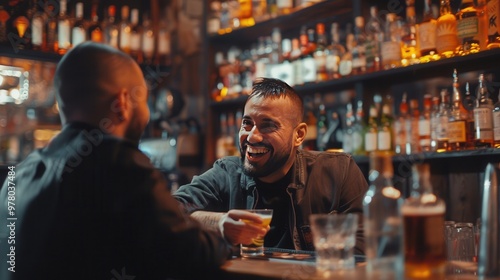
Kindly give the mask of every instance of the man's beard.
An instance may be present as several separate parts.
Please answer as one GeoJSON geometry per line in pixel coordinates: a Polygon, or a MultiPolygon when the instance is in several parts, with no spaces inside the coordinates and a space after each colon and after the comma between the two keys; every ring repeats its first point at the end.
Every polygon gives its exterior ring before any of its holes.
{"type": "Polygon", "coordinates": [[[239,149],[242,156],[243,173],[248,176],[253,177],[260,178],[268,176],[283,167],[289,158],[287,154],[283,155],[275,155],[273,150],[270,151],[271,155],[268,161],[263,164],[265,165],[260,166],[256,166],[248,162],[246,158],[246,148],[244,149],[239,149]]]}

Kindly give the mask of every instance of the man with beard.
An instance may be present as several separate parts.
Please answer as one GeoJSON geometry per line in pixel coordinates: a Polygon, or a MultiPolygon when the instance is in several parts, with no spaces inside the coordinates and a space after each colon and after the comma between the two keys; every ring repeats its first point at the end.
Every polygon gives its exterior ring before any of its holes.
{"type": "Polygon", "coordinates": [[[254,83],[252,91],[246,102],[239,134],[239,142],[241,157],[225,157],[217,160],[211,169],[198,176],[194,176],[190,183],[179,188],[174,197],[182,203],[186,211],[206,225],[219,232],[234,245],[246,242],[249,236],[256,234],[255,230],[241,220],[253,215],[241,209],[267,208],[273,210],[273,216],[269,231],[265,237],[264,246],[298,250],[314,250],[309,222],[309,215],[319,213],[357,213],[359,217],[359,225],[355,249],[356,254],[364,254],[364,243],[362,227],[362,200],[368,188],[368,184],[364,176],[350,155],[345,153],[309,151],[300,149],[307,132],[307,125],[303,121],[304,108],[302,98],[287,84],[277,79],[259,78],[254,83]]]}

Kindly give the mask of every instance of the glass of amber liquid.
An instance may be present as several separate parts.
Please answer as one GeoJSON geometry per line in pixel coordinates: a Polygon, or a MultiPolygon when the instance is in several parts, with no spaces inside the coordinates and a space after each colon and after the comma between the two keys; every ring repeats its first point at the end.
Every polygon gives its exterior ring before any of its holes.
{"type": "Polygon", "coordinates": [[[412,168],[412,176],[413,180],[412,193],[410,197],[406,199],[401,209],[403,217],[404,231],[404,243],[405,279],[444,279],[446,271],[446,244],[443,236],[445,215],[445,203],[432,192],[432,187],[430,181],[430,168],[429,164],[415,164],[412,168]]]}
{"type": "MultiPolygon", "coordinates": [[[[263,255],[264,253],[264,236],[260,236],[260,237],[253,239],[251,244],[241,244],[240,249],[240,253],[242,257],[247,257],[263,255]]],[[[261,225],[263,227],[267,227],[270,223],[272,218],[273,210],[271,209],[249,209],[245,211],[248,211],[260,215],[263,221],[261,225]]],[[[242,220],[245,222],[250,222],[248,221],[242,220]]]]}

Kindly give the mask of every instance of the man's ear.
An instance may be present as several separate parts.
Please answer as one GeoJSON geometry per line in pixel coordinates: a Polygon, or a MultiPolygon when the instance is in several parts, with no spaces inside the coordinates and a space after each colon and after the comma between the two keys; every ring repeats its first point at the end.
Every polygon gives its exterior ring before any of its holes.
{"type": "Polygon", "coordinates": [[[307,132],[307,124],[303,122],[296,127],[295,132],[294,142],[294,146],[298,147],[299,146],[304,142],[307,132]]]}
{"type": "Polygon", "coordinates": [[[122,88],[117,95],[117,96],[112,107],[113,112],[116,114],[119,121],[124,121],[129,119],[130,117],[129,106],[130,106],[129,102],[128,93],[126,89],[122,88]]]}

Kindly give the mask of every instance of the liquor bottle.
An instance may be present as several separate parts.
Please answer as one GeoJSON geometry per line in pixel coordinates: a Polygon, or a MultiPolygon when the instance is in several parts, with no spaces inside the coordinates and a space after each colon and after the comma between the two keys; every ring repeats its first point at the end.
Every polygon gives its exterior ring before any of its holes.
{"type": "Polygon", "coordinates": [[[447,89],[442,89],[440,93],[441,99],[439,105],[439,109],[437,113],[437,124],[436,131],[437,135],[436,152],[444,152],[449,150],[449,137],[448,132],[449,128],[450,108],[448,94],[449,96],[447,89]]]}
{"type": "Polygon", "coordinates": [[[422,152],[431,151],[431,118],[432,98],[430,94],[425,94],[423,101],[423,108],[421,116],[420,114],[419,127],[419,145],[422,152]]]}
{"type": "Polygon", "coordinates": [[[346,26],[346,43],[345,41],[346,50],[344,54],[342,56],[339,63],[339,73],[342,77],[346,77],[351,75],[352,73],[352,63],[353,61],[352,50],[354,46],[354,36],[352,32],[352,25],[353,24],[349,23],[346,26]]]}
{"type": "Polygon", "coordinates": [[[139,23],[139,9],[135,8],[131,10],[131,21],[130,44],[130,53],[131,57],[139,63],[142,63],[143,59],[141,47],[142,32],[142,28],[140,24],[139,23]]]}
{"type": "Polygon", "coordinates": [[[494,147],[499,149],[500,145],[500,90],[498,96],[498,101],[494,104],[493,109],[492,116],[493,120],[494,138],[494,147]]]}
{"type": "Polygon", "coordinates": [[[327,47],[326,69],[328,73],[328,79],[337,79],[341,77],[339,70],[340,59],[341,59],[346,51],[344,45],[340,44],[339,25],[336,21],[331,26],[331,44],[327,47]]]}
{"type": "Polygon", "coordinates": [[[329,123],[326,109],[324,104],[322,102],[319,106],[319,111],[318,113],[316,129],[317,133],[317,139],[316,137],[317,142],[316,146],[319,151],[325,151],[328,143],[329,138],[327,134],[327,132],[329,129],[329,123]]]}
{"type": "Polygon", "coordinates": [[[377,143],[378,139],[377,134],[378,136],[378,125],[377,121],[378,115],[378,111],[375,105],[373,103],[370,107],[369,112],[369,116],[367,124],[365,129],[364,136],[364,149],[367,155],[375,151],[377,151],[378,144],[377,143]]]}
{"type": "Polygon", "coordinates": [[[290,14],[293,10],[293,0],[276,0],[278,12],[279,15],[285,15],[290,14]]]}
{"type": "Polygon", "coordinates": [[[376,275],[382,279],[389,278],[402,279],[403,269],[403,226],[401,210],[404,201],[399,190],[395,188],[393,182],[394,173],[391,153],[385,152],[375,152],[370,155],[369,169],[370,168],[368,177],[369,181],[369,187],[363,199],[363,210],[364,234],[366,242],[366,265],[367,272],[371,275],[376,275]]]}
{"type": "Polygon", "coordinates": [[[269,15],[267,11],[267,1],[265,0],[253,0],[252,7],[252,15],[256,23],[269,19],[269,15]]]}
{"type": "Polygon", "coordinates": [[[346,104],[345,123],[345,127],[343,135],[342,148],[345,153],[349,153],[352,154],[353,152],[353,139],[354,127],[355,119],[353,107],[351,102],[350,102],[346,104]]]}
{"type": "Polygon", "coordinates": [[[488,21],[488,41],[487,48],[489,49],[496,48],[500,48],[500,4],[498,0],[488,0],[486,6],[488,21]]]}
{"type": "Polygon", "coordinates": [[[401,39],[402,43],[402,58],[401,62],[402,66],[406,66],[420,63],[419,62],[420,54],[417,47],[417,39],[416,34],[417,30],[416,21],[416,15],[414,3],[414,0],[407,0],[406,17],[405,25],[404,26],[403,35],[401,39]]]}
{"type": "Polygon", "coordinates": [[[207,33],[210,34],[217,34],[221,28],[221,2],[219,1],[214,1],[210,3],[210,10],[207,16],[207,33]]]}
{"type": "Polygon", "coordinates": [[[216,152],[216,158],[221,158],[228,155],[228,153],[226,149],[226,142],[228,138],[228,129],[227,114],[223,113],[222,112],[219,116],[220,133],[219,136],[216,141],[216,149],[215,154],[216,152]]]}
{"type": "Polygon", "coordinates": [[[364,117],[363,106],[363,102],[360,98],[360,100],[358,100],[357,105],[355,117],[353,126],[352,147],[353,151],[353,155],[365,155],[364,144],[364,130],[365,126],[364,117]]]}
{"type": "Polygon", "coordinates": [[[282,63],[283,59],[282,54],[282,40],[280,28],[276,27],[272,29],[271,38],[271,44],[270,63],[273,64],[278,64],[282,63]]]}
{"type": "Polygon", "coordinates": [[[432,101],[431,114],[430,120],[431,138],[431,151],[437,151],[438,141],[438,131],[440,119],[439,118],[440,97],[438,96],[433,96],[431,100],[432,101]]]}
{"type": "Polygon", "coordinates": [[[110,46],[117,48],[119,47],[119,29],[115,21],[116,7],[115,5],[110,5],[108,8],[107,13],[108,11],[108,17],[105,26],[105,43],[110,46]]]}
{"type": "Polygon", "coordinates": [[[420,153],[421,149],[419,145],[419,125],[420,117],[419,104],[417,99],[411,99],[409,103],[410,111],[410,130],[408,135],[409,137],[408,142],[407,149],[409,149],[411,154],[420,153]]]}
{"type": "Polygon", "coordinates": [[[7,32],[8,39],[16,51],[31,48],[31,37],[28,35],[32,35],[28,31],[33,10],[29,6],[28,1],[19,1],[10,14],[10,18],[12,26],[11,30],[7,32]]]}
{"type": "Polygon", "coordinates": [[[487,147],[492,147],[494,142],[493,137],[493,118],[492,120],[493,102],[489,97],[489,93],[487,88],[485,84],[484,74],[479,74],[479,84],[476,91],[476,102],[474,110],[473,109],[474,115],[475,137],[474,143],[476,148],[487,147]]]}
{"type": "Polygon", "coordinates": [[[232,156],[236,156],[239,152],[239,151],[236,147],[236,141],[235,143],[236,136],[235,117],[234,113],[231,112],[227,114],[227,132],[226,139],[224,143],[225,145],[225,149],[227,153],[227,155],[232,156]]]}
{"type": "Polygon", "coordinates": [[[431,179],[430,165],[426,163],[421,164],[414,164],[412,167],[412,179],[410,196],[404,202],[401,211],[403,218],[403,229],[405,273],[404,279],[411,279],[422,278],[422,275],[427,275],[426,279],[445,279],[446,253],[446,249],[443,235],[446,206],[443,200],[438,197],[434,194],[431,179]]]}
{"type": "Polygon", "coordinates": [[[240,22],[240,8],[239,4],[240,4],[238,0],[226,0],[229,16],[229,30],[232,30],[237,29],[241,27],[240,22]]]}
{"type": "Polygon", "coordinates": [[[401,35],[400,29],[396,21],[396,13],[389,13],[386,15],[386,19],[384,31],[384,40],[381,46],[382,68],[387,70],[393,68],[401,66],[401,35]]]}
{"type": "Polygon", "coordinates": [[[71,47],[71,26],[70,19],[66,12],[67,12],[67,0],[60,0],[60,9],[58,19],[57,30],[58,52],[60,54],[65,54],[71,47]]]}
{"type": "Polygon", "coordinates": [[[86,22],[84,19],[84,11],[83,2],[77,2],[75,8],[75,16],[76,16],[75,20],[76,20],[74,24],[73,25],[71,35],[71,42],[72,46],[75,46],[87,40],[87,37],[86,22]]]}
{"type": "Polygon", "coordinates": [[[410,126],[410,121],[409,108],[407,100],[407,94],[405,91],[403,94],[401,103],[399,105],[399,113],[394,123],[394,132],[395,140],[394,138],[395,146],[395,154],[407,154],[407,148],[406,144],[408,143],[408,129],[410,126]]]}
{"type": "Polygon", "coordinates": [[[268,14],[270,18],[274,18],[278,16],[278,13],[277,0],[267,0],[267,8],[268,14]]]}
{"type": "Polygon", "coordinates": [[[7,31],[7,23],[10,17],[9,13],[6,10],[4,6],[0,4],[0,44],[5,44],[8,42],[7,31]]]}
{"type": "Polygon", "coordinates": [[[377,133],[377,151],[383,151],[394,152],[393,137],[393,128],[392,97],[387,94],[383,101],[379,127],[377,133]]]}
{"type": "Polygon", "coordinates": [[[129,6],[125,5],[124,4],[121,8],[121,20],[119,24],[119,49],[128,54],[130,54],[130,50],[131,30],[131,24],[129,20],[130,13],[129,6]]]}
{"type": "Polygon", "coordinates": [[[326,149],[329,150],[338,151],[342,151],[343,145],[344,133],[342,124],[342,120],[340,116],[337,111],[332,111],[329,121],[329,128],[326,134],[329,140],[328,141],[326,149]]]}
{"type": "Polygon", "coordinates": [[[437,20],[436,35],[436,49],[438,53],[441,57],[445,57],[449,58],[455,55],[456,48],[460,45],[457,33],[457,20],[454,14],[451,13],[450,0],[441,0],[440,7],[440,15],[437,20]]]}
{"type": "Polygon", "coordinates": [[[381,66],[381,56],[380,49],[384,38],[383,25],[383,21],[379,18],[377,6],[370,6],[370,16],[367,22],[366,27],[365,55],[366,59],[366,71],[369,72],[379,71],[381,66]]]}
{"type": "Polygon", "coordinates": [[[239,16],[240,26],[243,27],[247,27],[255,25],[255,21],[252,15],[252,9],[253,11],[252,4],[252,0],[239,0],[239,16]]]}
{"type": "Polygon", "coordinates": [[[317,23],[316,26],[316,33],[317,37],[316,44],[316,48],[314,51],[314,56],[316,68],[316,81],[324,81],[328,80],[328,74],[326,68],[327,53],[326,46],[327,42],[326,41],[325,31],[325,27],[323,23],[317,23]]]}
{"type": "Polygon", "coordinates": [[[148,13],[144,13],[143,16],[143,24],[142,43],[143,63],[147,64],[151,64],[152,63],[154,58],[156,41],[155,36],[155,32],[150,18],[149,17],[148,13]]]}
{"type": "Polygon", "coordinates": [[[423,20],[417,26],[417,47],[420,53],[420,62],[427,62],[439,59],[437,55],[436,44],[436,29],[437,25],[431,9],[431,0],[424,0],[424,4],[423,20]]]}
{"type": "Polygon", "coordinates": [[[302,79],[304,84],[316,81],[316,63],[312,52],[315,47],[312,46],[313,43],[315,45],[314,41],[314,37],[315,29],[307,29],[304,25],[301,30],[300,39],[301,58],[302,70],[302,75],[303,75],[302,79]],[[313,41],[310,40],[313,39],[313,41]]]}
{"type": "MultiPolygon", "coordinates": [[[[294,85],[299,85],[303,84],[303,74],[302,76],[303,70],[301,56],[300,46],[299,39],[297,38],[293,38],[291,42],[292,44],[292,49],[290,55],[293,71],[293,77],[294,85]]],[[[258,77],[257,73],[256,76],[258,77]]]]}
{"type": "Polygon", "coordinates": [[[453,150],[462,150],[466,148],[467,144],[467,119],[468,111],[464,107],[462,102],[459,88],[458,77],[456,69],[454,69],[453,76],[453,93],[452,104],[448,126],[448,134],[450,149],[453,150]]]}
{"type": "Polygon", "coordinates": [[[35,6],[37,10],[33,16],[31,23],[31,37],[32,49],[37,50],[43,51],[47,51],[46,32],[47,16],[44,11],[39,9],[38,5],[35,2],[35,6]]]}
{"type": "Polygon", "coordinates": [[[97,12],[98,6],[97,2],[96,3],[92,5],[91,14],[91,22],[89,27],[88,28],[88,33],[87,38],[92,41],[95,42],[100,43],[104,43],[104,32],[100,20],[99,22],[98,10],[97,12]]]}
{"type": "Polygon", "coordinates": [[[310,100],[304,102],[305,110],[305,117],[304,122],[306,123],[307,127],[307,133],[304,140],[303,147],[304,149],[309,150],[317,150],[317,118],[314,112],[314,103],[310,100]]]}
{"type": "Polygon", "coordinates": [[[163,65],[171,65],[172,61],[171,54],[171,31],[168,26],[166,19],[160,19],[159,23],[157,43],[156,64],[163,65]]]}
{"type": "Polygon", "coordinates": [[[364,32],[364,19],[362,16],[358,16],[355,18],[354,39],[354,43],[353,47],[351,51],[352,55],[352,74],[355,75],[362,74],[366,72],[366,63],[365,48],[366,36],[364,32]]]}
{"type": "Polygon", "coordinates": [[[459,54],[464,55],[471,53],[475,53],[486,49],[487,45],[488,26],[486,13],[483,9],[475,8],[473,0],[463,0],[461,3],[460,9],[456,15],[457,21],[457,32],[460,44],[459,54]]]}
{"type": "Polygon", "coordinates": [[[466,130],[467,136],[466,134],[467,142],[467,148],[472,149],[475,147],[474,141],[475,137],[474,113],[475,102],[475,98],[472,95],[470,91],[469,84],[470,83],[466,82],[465,91],[465,95],[463,99],[463,105],[464,107],[467,111],[467,122],[466,126],[467,126],[466,130]]]}
{"type": "Polygon", "coordinates": [[[46,28],[47,26],[46,36],[47,46],[47,50],[53,52],[57,52],[58,50],[58,42],[57,25],[58,27],[57,15],[58,11],[57,11],[53,2],[52,1],[48,1],[46,6],[45,7],[45,12],[47,16],[47,23],[46,28]]]}

